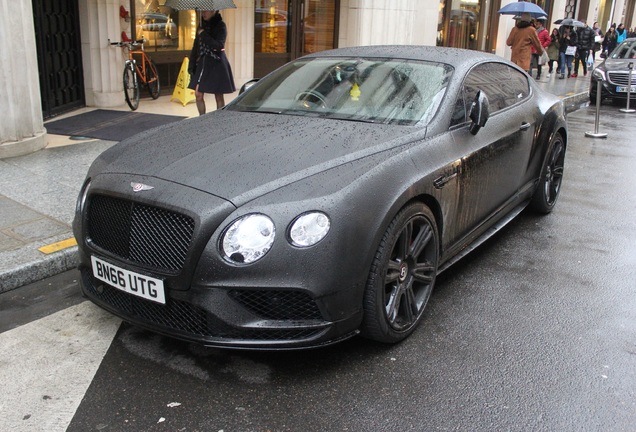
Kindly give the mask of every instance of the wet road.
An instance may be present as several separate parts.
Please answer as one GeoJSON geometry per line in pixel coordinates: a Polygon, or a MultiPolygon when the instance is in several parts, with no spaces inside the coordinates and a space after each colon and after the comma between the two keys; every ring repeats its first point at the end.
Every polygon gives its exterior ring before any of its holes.
{"type": "Polygon", "coordinates": [[[209,349],[164,338],[121,323],[77,296],[75,271],[0,296],[0,347],[3,353],[0,375],[6,394],[0,397],[0,414],[14,430],[110,431],[457,431],[635,431],[636,427],[636,206],[633,187],[636,182],[636,153],[634,116],[618,113],[618,107],[605,106],[600,130],[610,133],[608,140],[586,138],[583,132],[594,129],[593,109],[583,109],[569,116],[570,134],[564,185],[558,205],[551,215],[541,217],[525,212],[486,244],[441,276],[422,323],[410,338],[397,346],[383,346],[358,338],[324,349],[299,352],[264,353],[209,349]],[[27,346],[31,362],[21,362],[20,352],[27,346]],[[22,392],[21,400],[6,395],[22,392]],[[26,378],[32,385],[24,391],[26,378]]]}

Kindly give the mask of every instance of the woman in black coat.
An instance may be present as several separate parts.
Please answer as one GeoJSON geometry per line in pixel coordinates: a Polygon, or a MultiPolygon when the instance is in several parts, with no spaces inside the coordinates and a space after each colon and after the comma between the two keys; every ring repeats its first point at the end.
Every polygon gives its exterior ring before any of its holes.
{"type": "Polygon", "coordinates": [[[191,78],[188,88],[195,90],[196,104],[200,115],[205,114],[206,110],[204,97],[205,93],[214,93],[218,110],[225,105],[224,94],[232,93],[236,90],[230,65],[225,53],[224,47],[227,36],[227,27],[218,11],[202,11],[202,25],[197,29],[197,33],[189,59],[189,71],[191,78]]]}

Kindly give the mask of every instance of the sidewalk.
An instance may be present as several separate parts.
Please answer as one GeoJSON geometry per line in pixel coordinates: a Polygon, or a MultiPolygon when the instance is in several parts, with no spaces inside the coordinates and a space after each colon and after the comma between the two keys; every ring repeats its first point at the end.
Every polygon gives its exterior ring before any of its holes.
{"type": "MultiPolygon", "coordinates": [[[[49,143],[45,149],[29,155],[0,160],[0,293],[52,276],[75,267],[77,250],[71,229],[76,199],[90,163],[103,151],[115,143],[111,141],[91,140],[74,141],[70,137],[49,135],[49,143]]],[[[561,97],[570,111],[578,109],[588,101],[589,77],[559,80],[554,73],[549,79],[544,69],[544,76],[538,84],[545,90],[561,97]]],[[[138,111],[156,114],[165,114],[192,117],[198,115],[194,102],[183,107],[181,103],[170,101],[171,96],[165,95],[156,100],[142,99],[138,111]]],[[[52,120],[84,113],[94,108],[84,108],[52,120]]],[[[214,98],[208,95],[207,102],[209,106],[214,107],[214,98]]],[[[113,109],[128,111],[127,104],[113,109]]]]}

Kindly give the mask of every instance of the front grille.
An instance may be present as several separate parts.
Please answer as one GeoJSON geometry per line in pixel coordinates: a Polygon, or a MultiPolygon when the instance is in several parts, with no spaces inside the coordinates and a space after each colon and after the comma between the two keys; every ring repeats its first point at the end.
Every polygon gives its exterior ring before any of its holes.
{"type": "Polygon", "coordinates": [[[149,206],[127,200],[100,195],[93,195],[88,203],[87,228],[89,237],[95,245],[115,255],[131,262],[170,272],[177,272],[181,270],[185,262],[194,231],[194,220],[188,216],[156,207],[149,206]]]}
{"type": "Polygon", "coordinates": [[[303,320],[322,319],[320,312],[312,298],[307,293],[296,291],[268,290],[234,290],[229,293],[230,297],[257,315],[266,319],[279,320],[303,320]]]}
{"type": "MultiPolygon", "coordinates": [[[[629,75],[627,71],[623,72],[609,72],[608,77],[609,75],[609,80],[613,83],[617,85],[627,86],[628,84],[629,75]]],[[[632,86],[636,84],[636,74],[632,73],[631,82],[632,86]]]]}
{"type": "Polygon", "coordinates": [[[315,337],[324,332],[324,328],[315,328],[249,329],[244,329],[231,327],[212,316],[203,309],[190,303],[167,297],[165,305],[146,300],[126,293],[110,286],[93,277],[89,269],[82,269],[83,284],[89,296],[117,311],[122,318],[144,323],[158,327],[172,333],[188,334],[199,340],[203,338],[216,340],[221,342],[225,339],[230,340],[277,341],[290,341],[303,340],[315,337]]]}

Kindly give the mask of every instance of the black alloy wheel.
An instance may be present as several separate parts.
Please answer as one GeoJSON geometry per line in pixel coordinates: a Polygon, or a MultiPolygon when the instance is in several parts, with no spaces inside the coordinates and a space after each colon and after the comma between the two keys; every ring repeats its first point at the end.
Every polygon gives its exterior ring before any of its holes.
{"type": "Polygon", "coordinates": [[[555,133],[549,148],[545,164],[543,166],[537,187],[530,204],[532,209],[536,212],[546,214],[552,211],[557,201],[560,192],[562,180],[564,172],[565,148],[565,144],[560,133],[555,133]]]}
{"type": "Polygon", "coordinates": [[[410,335],[417,326],[423,315],[424,310],[433,289],[437,273],[439,256],[439,236],[434,216],[428,207],[421,203],[413,203],[402,209],[388,227],[377,250],[368,279],[364,299],[364,315],[361,331],[364,337],[384,343],[396,343],[410,335]]]}

